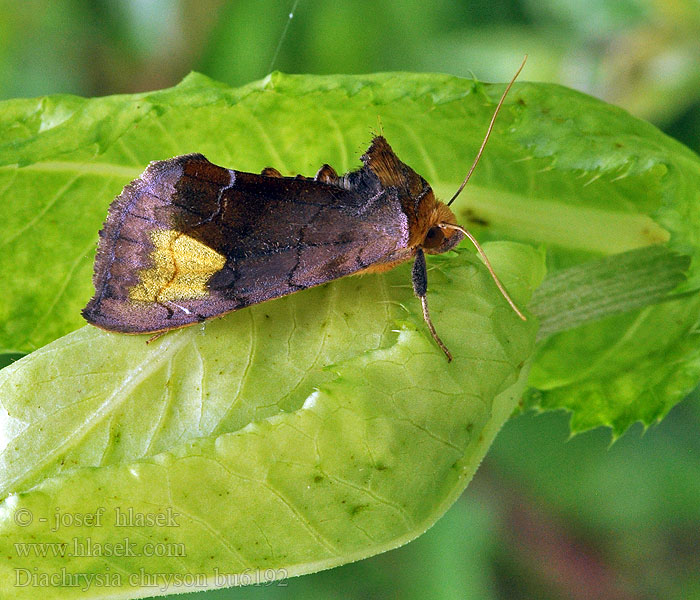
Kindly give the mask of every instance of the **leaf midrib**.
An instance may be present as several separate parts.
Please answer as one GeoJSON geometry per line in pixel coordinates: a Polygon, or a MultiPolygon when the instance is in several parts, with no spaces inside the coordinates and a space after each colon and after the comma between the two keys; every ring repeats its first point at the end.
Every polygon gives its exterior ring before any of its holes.
{"type": "MultiPolygon", "coordinates": [[[[470,184],[469,189],[463,192],[464,197],[456,211],[459,220],[467,207],[505,237],[605,255],[615,254],[655,244],[669,242],[670,234],[647,215],[573,205],[562,203],[560,197],[549,200],[470,184]]],[[[441,183],[434,187],[441,192],[440,197],[448,197],[458,184],[441,183]]],[[[468,227],[468,221],[461,224],[468,227]]]]}

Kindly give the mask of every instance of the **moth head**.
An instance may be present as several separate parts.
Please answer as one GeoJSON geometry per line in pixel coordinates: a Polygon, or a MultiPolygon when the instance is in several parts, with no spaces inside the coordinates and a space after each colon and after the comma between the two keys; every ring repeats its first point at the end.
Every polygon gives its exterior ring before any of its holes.
{"type": "Polygon", "coordinates": [[[445,227],[448,225],[456,225],[456,220],[455,216],[449,207],[441,202],[437,201],[428,221],[429,225],[424,234],[420,247],[428,254],[439,254],[444,253],[452,249],[462,241],[464,235],[461,231],[445,227]]]}
{"type": "MultiPolygon", "coordinates": [[[[421,247],[427,252],[434,254],[445,252],[458,244],[464,237],[468,237],[489,267],[486,257],[476,239],[465,229],[458,225],[454,215],[449,207],[460,194],[468,182],[480,159],[494,126],[495,121],[508,93],[524,66],[527,59],[526,54],[520,67],[505,89],[496,107],[484,138],[473,162],[466,176],[457,190],[447,204],[437,201],[430,220],[430,225],[424,237],[421,247]]],[[[519,315],[524,319],[523,315],[515,306],[505,292],[501,290],[519,315]]],[[[493,271],[492,275],[501,288],[501,286],[493,271]]]]}

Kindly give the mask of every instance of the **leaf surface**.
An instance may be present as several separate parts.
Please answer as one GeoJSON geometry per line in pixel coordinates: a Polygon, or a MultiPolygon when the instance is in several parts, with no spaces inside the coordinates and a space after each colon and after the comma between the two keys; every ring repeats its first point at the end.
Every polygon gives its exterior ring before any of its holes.
{"type": "MultiPolygon", "coordinates": [[[[85,539],[116,543],[117,527],[48,531],[38,519],[60,509],[72,514],[123,507],[146,514],[177,507],[185,517],[181,530],[136,529],[139,540],[180,541],[189,554],[145,562],[153,573],[204,573],[209,587],[216,567],[224,574],[267,567],[301,573],[366,556],[409,540],[435,521],[467,483],[496,432],[522,395],[535,333],[535,322],[522,323],[506,308],[483,271],[467,253],[431,260],[429,299],[436,327],[460,361],[448,366],[426,334],[405,266],[381,277],[351,278],[169,335],[146,348],[142,338],[125,338],[81,327],[80,309],[92,294],[91,275],[96,235],[113,197],[151,161],[195,151],[224,166],[253,172],[272,165],[285,174],[312,174],[325,162],[342,172],[356,167],[378,121],[398,156],[428,180],[442,199],[455,192],[475,154],[502,87],[442,75],[292,76],[278,74],[236,90],[194,73],[172,90],[88,100],[66,96],[11,101],[0,104],[0,274],[0,351],[6,357],[41,349],[0,371],[1,487],[3,491],[0,549],[18,560],[15,542],[85,539]],[[37,518],[20,528],[14,519],[21,508],[37,518]]],[[[700,364],[696,347],[700,160],[689,150],[619,109],[558,86],[518,82],[508,98],[476,174],[454,206],[459,220],[483,239],[514,239],[546,250],[550,287],[541,320],[556,324],[537,346],[525,396],[526,407],[571,410],[574,432],[607,423],[619,434],[634,421],[655,422],[698,383],[700,364]],[[590,290],[589,273],[612,301],[605,307],[593,292],[578,306],[562,281],[590,290]],[[636,260],[655,245],[661,247],[658,260],[636,260]]],[[[542,277],[542,252],[504,242],[490,246],[495,269],[523,305],[542,277]]],[[[77,573],[129,575],[145,559],[83,557],[71,563],[77,573]]],[[[15,566],[8,563],[0,575],[0,588],[28,594],[35,588],[10,588],[15,566]]],[[[64,560],[24,558],[45,571],[60,569],[64,560]]],[[[123,598],[146,592],[122,581],[123,598]]],[[[96,598],[114,592],[91,586],[96,598]]]]}
{"type": "MultiPolygon", "coordinates": [[[[193,73],[175,88],[151,93],[91,99],[61,96],[3,102],[0,114],[0,187],[5,201],[0,204],[0,265],[4,293],[0,301],[0,349],[4,364],[82,325],[79,311],[91,295],[91,274],[96,235],[112,198],[151,161],[198,150],[218,164],[253,171],[273,165],[286,174],[313,174],[325,161],[341,172],[355,167],[380,117],[383,131],[400,157],[428,179],[442,198],[451,196],[475,154],[502,87],[442,75],[396,74],[314,77],[277,74],[236,90],[193,73]]],[[[630,315],[585,324],[587,334],[555,337],[539,350],[529,396],[531,406],[562,407],[589,414],[585,422],[573,419],[574,428],[608,424],[619,434],[636,419],[648,424],[660,418],[700,380],[700,367],[688,341],[698,322],[692,295],[698,287],[698,253],[700,160],[691,151],[621,110],[563,87],[518,82],[507,100],[476,174],[454,206],[460,222],[472,227],[481,239],[512,239],[546,247],[550,275],[608,257],[610,271],[629,281],[632,273],[624,257],[649,245],[662,244],[691,262],[677,291],[690,293],[678,299],[673,316],[662,306],[650,321],[622,297],[630,315]],[[591,413],[587,380],[596,378],[597,370],[588,368],[590,356],[603,356],[614,344],[617,368],[601,372],[610,383],[595,392],[597,412],[591,413]],[[655,393],[654,363],[668,345],[677,346],[662,397],[655,393]],[[667,327],[672,337],[658,342],[653,327],[667,327]],[[651,366],[632,375],[642,361],[651,366]],[[638,383],[632,387],[624,383],[629,376],[638,383]],[[621,419],[616,407],[627,407],[621,419]]],[[[648,295],[624,288],[649,306],[659,302],[668,291],[648,295]]],[[[596,317],[585,305],[579,314],[596,317]]]]}
{"type": "MultiPolygon", "coordinates": [[[[537,326],[534,318],[522,323],[501,297],[480,260],[464,251],[431,260],[429,297],[434,321],[456,358],[450,365],[429,336],[410,285],[409,264],[385,274],[351,278],[242,310],[215,321],[173,332],[148,345],[145,336],[122,336],[85,326],[0,371],[2,429],[2,502],[0,506],[0,551],[11,559],[0,563],[0,588],[18,598],[32,597],[35,587],[16,585],[25,572],[86,574],[93,577],[88,597],[132,597],[190,589],[182,578],[200,576],[203,588],[230,585],[240,574],[260,572],[262,577],[300,574],[348,562],[403,544],[428,528],[463,491],[503,422],[509,417],[523,390],[537,326]],[[87,544],[114,547],[125,539],[135,556],[75,556],[87,544]],[[101,514],[100,526],[55,527],[54,515],[101,514]],[[170,525],[119,526],[130,513],[170,515],[170,525]],[[140,572],[162,575],[162,590],[150,589],[138,576],[140,572]],[[37,542],[44,548],[65,548],[70,558],[36,554],[37,542]],[[103,587],[96,578],[113,573],[120,585],[103,587]],[[154,546],[169,556],[144,556],[154,546]],[[324,307],[314,314],[309,306],[324,307]]],[[[496,264],[514,264],[519,275],[504,280],[522,304],[544,274],[541,255],[523,245],[497,244],[490,251],[496,264]]],[[[86,597],[65,583],[41,590],[46,598],[86,597]]]]}

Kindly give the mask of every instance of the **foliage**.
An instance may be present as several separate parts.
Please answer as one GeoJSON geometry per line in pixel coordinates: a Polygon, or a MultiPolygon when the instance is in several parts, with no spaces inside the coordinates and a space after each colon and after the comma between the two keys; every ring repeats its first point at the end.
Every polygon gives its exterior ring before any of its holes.
{"type": "MultiPolygon", "coordinates": [[[[6,102],[1,109],[0,184],[4,188],[2,272],[8,283],[1,303],[4,352],[22,352],[51,343],[0,372],[3,432],[4,545],[43,533],[39,523],[19,531],[10,518],[20,508],[47,515],[56,505],[82,512],[125,504],[141,511],[178,505],[189,524],[177,533],[190,552],[185,571],[277,567],[297,574],[370,555],[408,540],[427,528],[458,496],[521,395],[533,349],[536,319],[523,324],[508,311],[479,262],[464,252],[431,261],[429,296],[437,326],[458,359],[449,366],[426,334],[405,267],[382,276],[343,280],[167,336],[154,344],[84,328],[59,338],[79,325],[78,311],[90,295],[91,250],[108,201],[151,160],[199,150],[215,163],[253,171],[272,164],[286,174],[311,173],[325,161],[342,171],[353,167],[377,120],[399,156],[429,180],[442,198],[458,187],[502,88],[444,76],[396,74],[356,77],[273,76],[236,90],[194,74],[176,88],[153,93],[88,100],[65,96],[6,102]],[[308,496],[312,483],[324,491],[308,496]],[[242,523],[241,512],[257,510],[242,523]],[[323,319],[313,308],[327,306],[323,319]]],[[[646,124],[604,104],[556,85],[519,84],[509,98],[477,175],[454,207],[462,224],[471,222],[483,237],[526,241],[545,248],[550,275],[529,308],[544,322],[528,383],[527,405],[571,409],[575,430],[609,423],[618,434],[636,420],[657,421],[699,381],[700,369],[694,335],[697,319],[697,157],[646,124]],[[567,299],[573,288],[581,291],[581,307],[567,299]]],[[[542,253],[526,246],[503,242],[489,246],[497,271],[522,303],[542,278],[542,253]]],[[[179,561],[154,561],[147,566],[157,572],[183,570],[179,561]]],[[[116,528],[102,528],[103,541],[114,541],[116,528]]],[[[156,540],[164,533],[156,528],[139,532],[156,540]]],[[[79,571],[101,572],[99,560],[79,571]]]]}

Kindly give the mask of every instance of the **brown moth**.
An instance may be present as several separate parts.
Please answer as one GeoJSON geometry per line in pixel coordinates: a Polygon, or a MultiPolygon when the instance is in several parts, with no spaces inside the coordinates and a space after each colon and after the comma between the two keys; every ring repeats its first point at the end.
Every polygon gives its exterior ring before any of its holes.
{"type": "Polygon", "coordinates": [[[472,169],[449,204],[438,201],[426,180],[401,161],[382,135],[375,137],[362,159],[363,167],[339,177],[330,165],[323,165],[314,177],[284,177],[272,167],[255,174],[223,168],[210,162],[202,154],[191,154],[151,163],[140,177],[127,185],[111,205],[99,241],[94,272],[95,295],[82,312],[87,321],[103,329],[129,334],[156,333],[182,327],[353,274],[385,271],[413,257],[412,285],[422,304],[424,318],[434,339],[451,361],[451,355],[435,331],[426,306],[427,274],[425,255],[443,253],[455,247],[466,235],[475,243],[507,301],[524,318],[504,291],[474,237],[458,225],[449,205],[465,186],[484,148],[496,116],[516,74],[501,98],[472,169]]]}

